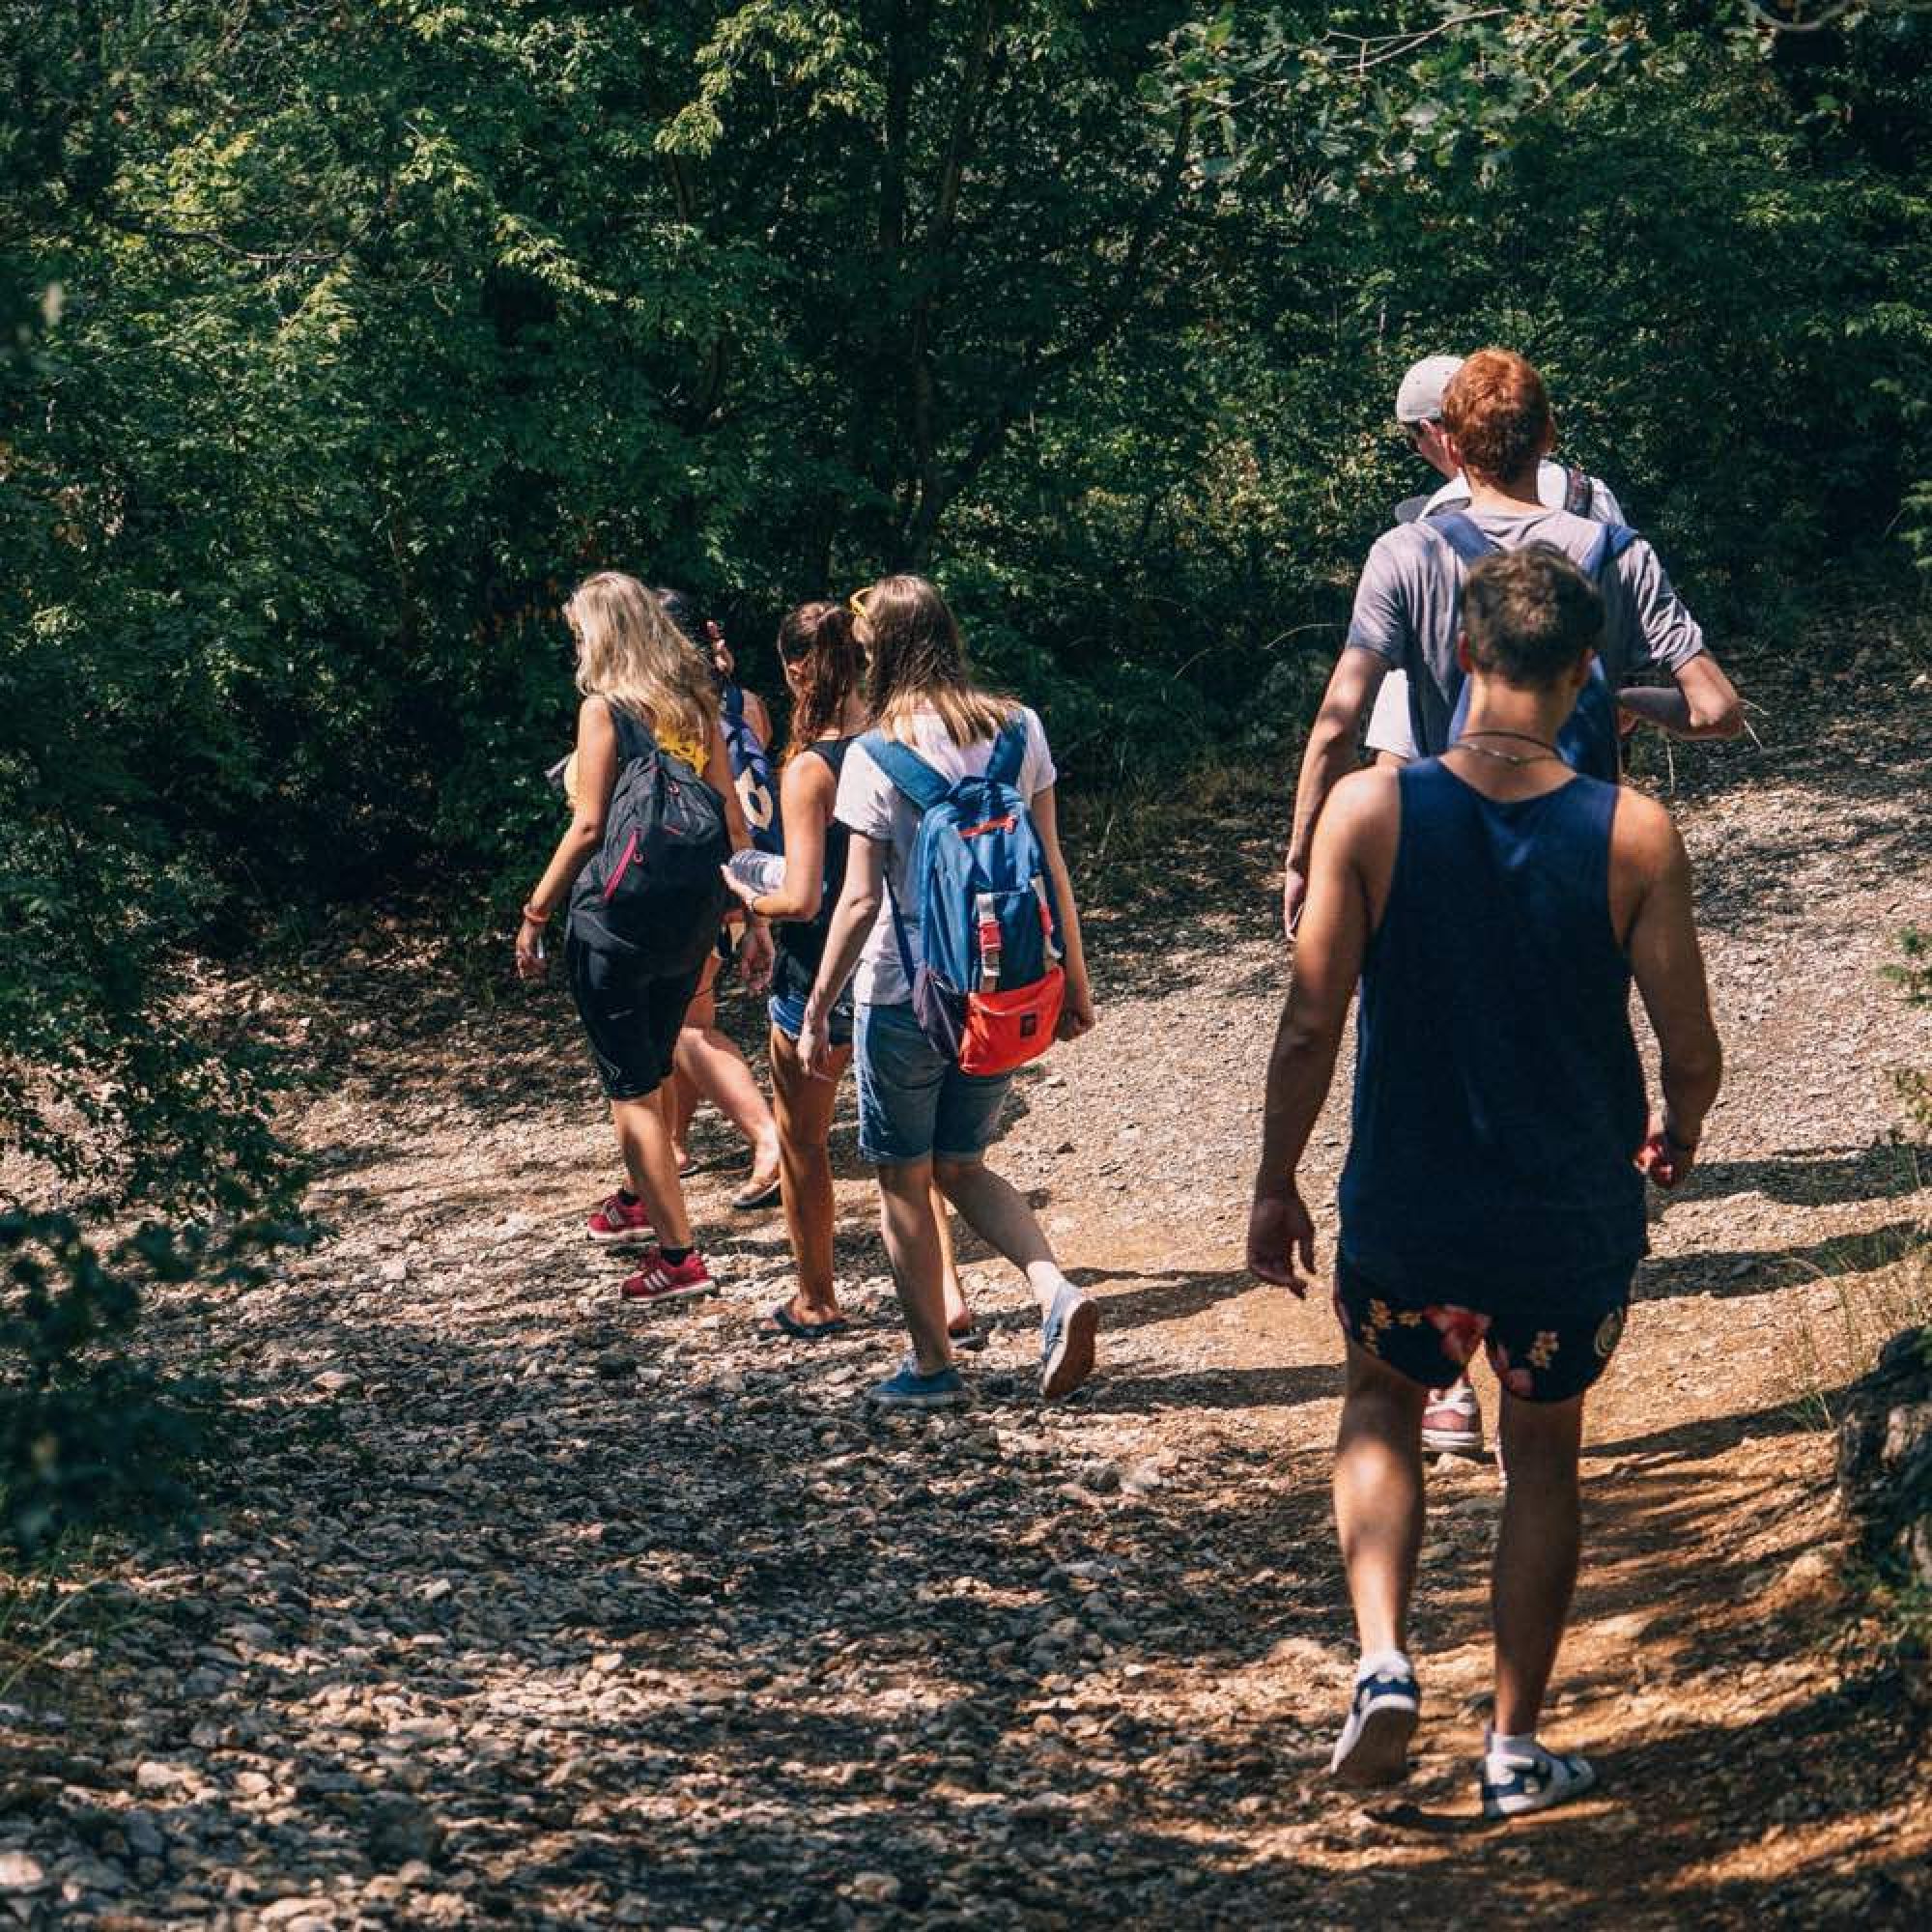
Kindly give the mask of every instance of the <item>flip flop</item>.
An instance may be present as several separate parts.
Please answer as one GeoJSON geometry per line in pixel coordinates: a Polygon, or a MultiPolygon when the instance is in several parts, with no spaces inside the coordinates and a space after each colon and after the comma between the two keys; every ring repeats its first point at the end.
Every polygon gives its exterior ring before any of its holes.
{"type": "Polygon", "coordinates": [[[970,1318],[963,1328],[948,1328],[949,1339],[956,1349],[974,1351],[985,1349],[989,1341],[989,1330],[976,1319],[970,1318]]]}
{"type": "Polygon", "coordinates": [[[730,1205],[737,1211],[753,1211],[778,1204],[781,1197],[781,1182],[776,1176],[767,1185],[756,1188],[750,1186],[731,1198],[730,1205]]]}
{"type": "Polygon", "coordinates": [[[850,1331],[850,1321],[842,1316],[827,1322],[815,1323],[801,1322],[791,1315],[788,1303],[782,1302],[771,1309],[771,1320],[780,1331],[795,1339],[814,1342],[850,1331]]]}

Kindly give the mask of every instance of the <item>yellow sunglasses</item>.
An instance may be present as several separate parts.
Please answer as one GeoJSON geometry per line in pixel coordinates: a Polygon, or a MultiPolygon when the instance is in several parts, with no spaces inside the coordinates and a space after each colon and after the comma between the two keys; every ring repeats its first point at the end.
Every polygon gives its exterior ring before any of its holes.
{"type": "Polygon", "coordinates": [[[867,615],[866,605],[871,593],[871,585],[852,593],[848,600],[848,609],[855,618],[863,618],[867,615]]]}

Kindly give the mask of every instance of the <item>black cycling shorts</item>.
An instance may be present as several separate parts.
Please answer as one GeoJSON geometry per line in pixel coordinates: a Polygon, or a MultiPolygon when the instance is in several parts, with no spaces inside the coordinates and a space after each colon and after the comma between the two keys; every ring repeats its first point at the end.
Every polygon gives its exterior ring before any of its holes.
{"type": "Polygon", "coordinates": [[[567,933],[565,944],[566,975],[606,1096],[615,1101],[646,1098],[670,1075],[679,1030],[701,979],[704,966],[668,980],[641,975],[620,955],[588,948],[567,933]]]}

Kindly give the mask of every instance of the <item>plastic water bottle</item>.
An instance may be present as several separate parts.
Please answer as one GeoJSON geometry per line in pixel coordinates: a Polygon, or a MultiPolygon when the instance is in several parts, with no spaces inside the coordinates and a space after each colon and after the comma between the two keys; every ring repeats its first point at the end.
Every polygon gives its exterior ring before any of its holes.
{"type": "Polygon", "coordinates": [[[748,848],[734,853],[728,863],[728,869],[733,877],[760,896],[778,892],[783,884],[785,866],[783,856],[748,848]]]}

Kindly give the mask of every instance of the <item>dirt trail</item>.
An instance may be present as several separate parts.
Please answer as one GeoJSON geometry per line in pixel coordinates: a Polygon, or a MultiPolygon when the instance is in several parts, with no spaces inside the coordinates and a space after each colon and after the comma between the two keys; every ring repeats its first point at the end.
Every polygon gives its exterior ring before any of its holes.
{"type": "MultiPolygon", "coordinates": [[[[1932,1914],[1932,1797],[1899,1681],[1844,1615],[1821,1404],[1905,1304],[1899,1254],[1932,1207],[1924,1151],[1892,1145],[1884,1065],[1932,1052],[1876,974],[1896,926],[1932,916],[1924,706],[1792,747],[1700,754],[1679,802],[1696,861],[1731,1081],[1700,1172],[1659,1216],[1633,1323],[1589,1429],[1586,1571],[1548,1734],[1594,1756],[1603,1792],[1570,1810],[1498,1831],[1475,1816],[1485,1571],[1499,1504],[1491,1467],[1437,1469],[1415,1632],[1428,1709],[1411,1784],[1360,1806],[1320,1776],[1352,1659],[1325,1493],[1341,1351],[1328,1311],[1255,1287],[1236,1269],[1261,1077],[1283,971],[1266,910],[1272,804],[1243,794],[1159,851],[1166,877],[1209,876],[1171,951],[1146,930],[1130,867],[1093,923],[1106,976],[1103,1030],[1028,1077],[1004,1166],[1035,1193],[1070,1266],[1103,1298],[1103,1375],[1071,1406],[1043,1414],[1034,1392],[1035,1330],[1009,1277],[981,1260],[968,1271],[996,1328],[967,1418],[877,1425],[858,1402],[900,1346],[846,1115],[837,1141],[858,1334],[806,1354],[759,1333],[784,1268],[776,1215],[711,1243],[727,1293],[700,1314],[635,1320],[577,1230],[608,1177],[608,1150],[560,999],[470,1012],[385,941],[338,968],[325,1021],[344,1077],[307,1121],[332,1241],[241,1304],[175,1306],[172,1346],[213,1356],[249,1403],[249,1450],[201,1548],[169,1565],[135,1556],[97,1598],[111,1609],[0,1722],[15,1770],[0,1833],[0,1886],[25,1921],[95,1926],[1270,1924],[1922,1925],[1932,1914]]],[[[1339,1097],[1316,1135],[1314,1199],[1332,1179],[1346,1122],[1339,1097]]],[[[733,1177],[718,1169],[696,1197],[715,1229],[733,1177]]]]}

